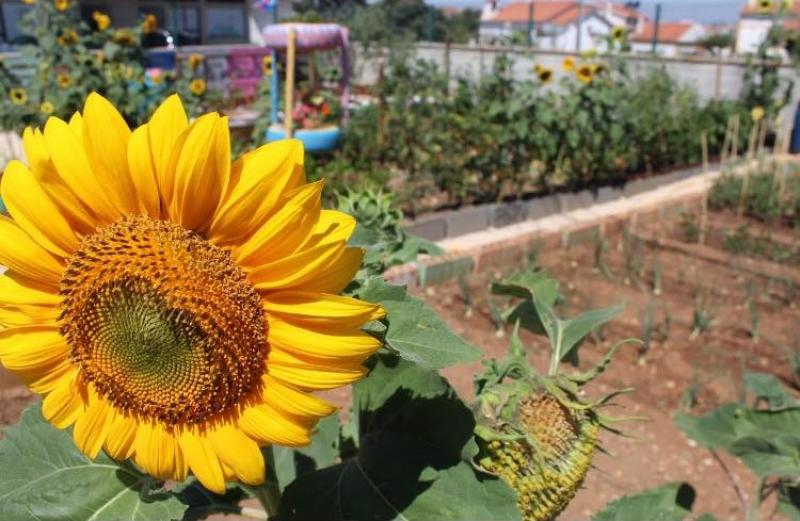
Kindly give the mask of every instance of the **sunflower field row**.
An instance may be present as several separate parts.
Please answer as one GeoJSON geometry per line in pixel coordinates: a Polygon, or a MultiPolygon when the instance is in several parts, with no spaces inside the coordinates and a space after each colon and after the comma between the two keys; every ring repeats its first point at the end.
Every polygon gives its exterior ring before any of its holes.
{"type": "Polygon", "coordinates": [[[680,84],[658,67],[636,80],[629,74],[624,61],[616,58],[589,57],[566,60],[556,88],[549,84],[555,75],[552,70],[537,66],[527,81],[512,79],[513,59],[500,55],[494,65],[494,70],[477,82],[458,80],[455,88],[448,88],[447,78],[431,61],[397,60],[388,66],[384,79],[373,89],[376,102],[353,113],[342,150],[311,166],[331,179],[334,186],[391,186],[407,210],[413,213],[441,207],[492,201],[514,195],[558,188],[574,189],[622,182],[633,175],[648,175],[702,160],[702,134],[706,134],[710,155],[720,153],[729,119],[735,114],[740,114],[740,135],[747,136],[751,126],[751,103],[737,100],[701,101],[693,88],[680,84]]]}

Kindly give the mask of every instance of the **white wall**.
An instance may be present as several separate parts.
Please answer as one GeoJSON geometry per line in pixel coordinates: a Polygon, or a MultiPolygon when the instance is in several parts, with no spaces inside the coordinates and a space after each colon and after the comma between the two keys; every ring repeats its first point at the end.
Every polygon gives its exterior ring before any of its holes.
{"type": "MultiPolygon", "coordinates": [[[[666,43],[659,43],[656,48],[656,52],[658,56],[673,58],[679,56],[679,50],[677,45],[666,43]]],[[[640,54],[647,54],[652,52],[652,42],[631,42],[631,51],[640,54]]]]}
{"type": "Polygon", "coordinates": [[[593,48],[601,51],[605,49],[605,44],[601,42],[602,38],[608,34],[610,30],[610,26],[603,20],[595,16],[591,16],[582,20],[580,27],[581,38],[580,39],[580,47],[578,50],[578,25],[574,24],[567,26],[565,30],[558,35],[541,37],[539,47],[549,50],[556,50],[568,52],[581,52],[593,48]]]}
{"type": "Polygon", "coordinates": [[[685,43],[693,43],[703,38],[707,35],[706,29],[700,24],[695,24],[682,34],[678,41],[685,43]]]}
{"type": "Polygon", "coordinates": [[[753,53],[757,51],[758,46],[765,40],[772,25],[772,21],[768,19],[754,19],[742,18],[737,25],[736,52],[739,54],[753,53]]]}

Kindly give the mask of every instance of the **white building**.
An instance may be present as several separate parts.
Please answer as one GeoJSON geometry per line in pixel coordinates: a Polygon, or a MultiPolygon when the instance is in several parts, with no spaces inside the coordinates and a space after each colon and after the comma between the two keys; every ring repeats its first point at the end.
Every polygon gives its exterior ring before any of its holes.
{"type": "Polygon", "coordinates": [[[780,23],[784,28],[797,31],[800,27],[800,4],[794,3],[789,9],[784,11],[778,16],[778,11],[782,9],[782,2],[775,1],[771,9],[762,9],[756,0],[750,0],[742,9],[736,32],[736,54],[747,54],[756,52],[758,48],[765,40],[769,32],[775,23],[780,23]]]}
{"type": "Polygon", "coordinates": [[[602,0],[580,2],[572,0],[537,0],[533,2],[528,0],[512,2],[502,6],[496,1],[490,1],[485,4],[481,18],[479,33],[480,41],[486,43],[505,43],[515,38],[527,41],[529,32],[534,45],[538,48],[543,49],[579,52],[592,48],[602,49],[602,41],[609,33],[612,27],[619,26],[625,27],[633,33],[646,22],[646,17],[636,10],[626,6],[602,0]]]}
{"type": "Polygon", "coordinates": [[[665,57],[677,57],[683,55],[697,54],[702,51],[697,42],[707,36],[707,31],[703,25],[692,21],[659,23],[656,31],[656,25],[651,22],[645,22],[638,31],[631,35],[631,51],[635,53],[651,53],[653,49],[653,39],[656,38],[656,54],[665,57]]]}

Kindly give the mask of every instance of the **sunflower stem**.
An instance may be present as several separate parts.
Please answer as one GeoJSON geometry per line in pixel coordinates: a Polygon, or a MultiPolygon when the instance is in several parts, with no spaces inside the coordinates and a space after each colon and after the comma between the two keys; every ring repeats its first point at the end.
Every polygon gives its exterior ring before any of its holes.
{"type": "Polygon", "coordinates": [[[274,464],[274,460],[272,446],[264,450],[264,455],[266,462],[266,475],[265,482],[261,485],[254,488],[256,496],[267,512],[267,519],[271,519],[277,516],[279,508],[281,494],[274,464]]]}

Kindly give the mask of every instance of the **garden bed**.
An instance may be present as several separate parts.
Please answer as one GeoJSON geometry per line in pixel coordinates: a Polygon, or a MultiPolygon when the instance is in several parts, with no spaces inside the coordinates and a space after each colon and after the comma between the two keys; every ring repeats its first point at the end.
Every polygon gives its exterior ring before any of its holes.
{"type": "MultiPolygon", "coordinates": [[[[523,257],[523,262],[483,262],[478,273],[467,274],[460,279],[417,290],[454,330],[483,349],[487,356],[501,356],[508,347],[508,328],[503,338],[498,336],[495,315],[504,302],[489,295],[488,284],[528,264],[543,267],[561,281],[569,313],[626,302],[626,312],[585,345],[581,352],[581,369],[588,368],[599,360],[612,341],[628,337],[651,338],[646,349],[626,348],[617,358],[596,393],[633,385],[637,391],[620,398],[618,414],[648,417],[647,421],[630,423],[623,428],[632,438],[603,434],[602,446],[614,456],[602,454],[595,461],[596,468],[562,519],[585,519],[615,497],[671,481],[690,481],[698,493],[695,513],[711,512],[720,520],[744,518],[728,470],[746,491],[753,490],[754,477],[729,455],[720,454],[727,472],[713,454],[685,438],[672,421],[673,414],[681,409],[700,414],[741,396],[743,372],[770,372],[798,390],[792,357],[800,356],[797,340],[799,313],[795,289],[800,282],[797,270],[770,275],[772,267],[786,267],[768,260],[751,258],[744,268],[739,257],[719,248],[713,243],[704,245],[673,239],[666,247],[646,237],[678,237],[683,229],[683,216],[676,212],[666,218],[663,213],[655,220],[642,215],[603,237],[591,232],[575,237],[562,248],[543,242],[523,257]],[[695,332],[698,313],[713,317],[702,331],[695,332]]],[[[446,373],[460,392],[469,396],[472,376],[479,368],[479,364],[451,369],[446,373]]],[[[529,355],[538,368],[546,369],[548,354],[544,338],[525,335],[524,343],[538,346],[529,355]]],[[[725,221],[735,225],[758,224],[752,219],[727,216],[725,221]]],[[[783,230],[786,235],[800,241],[800,230],[783,230]]],[[[760,519],[768,519],[772,505],[764,505],[760,519]]],[[[714,222],[721,215],[711,212],[714,222]]]]}

